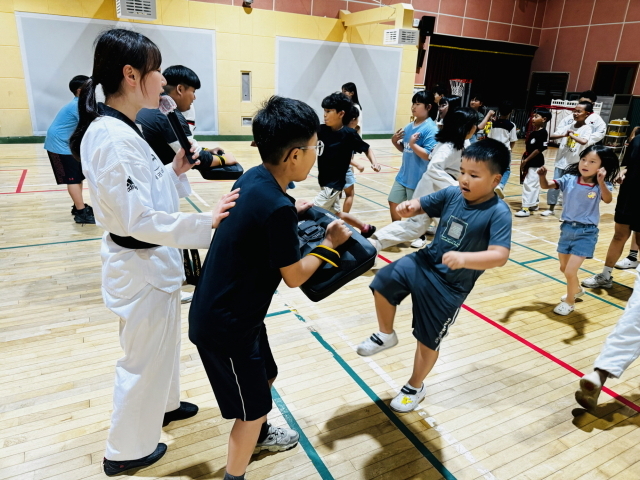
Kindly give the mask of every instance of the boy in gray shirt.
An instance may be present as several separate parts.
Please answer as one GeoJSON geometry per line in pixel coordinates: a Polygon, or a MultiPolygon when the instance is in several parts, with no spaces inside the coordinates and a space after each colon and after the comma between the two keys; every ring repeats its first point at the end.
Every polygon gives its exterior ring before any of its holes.
{"type": "Polygon", "coordinates": [[[425,213],[432,217],[441,218],[434,240],[427,248],[404,257],[380,270],[370,286],[373,291],[380,330],[358,346],[357,352],[364,357],[397,345],[398,341],[393,325],[397,305],[410,293],[413,301],[413,333],[418,341],[412,376],[390,405],[393,410],[404,413],[414,410],[427,393],[423,382],[437,360],[442,339],[447,335],[448,329],[454,322],[461,306],[484,270],[504,265],[509,257],[512,219],[508,205],[501,201],[494,192],[510,162],[510,154],[505,145],[491,138],[474,144],[464,151],[460,169],[459,184],[421,198],[401,203],[398,207],[398,213],[405,218],[425,213]]]}

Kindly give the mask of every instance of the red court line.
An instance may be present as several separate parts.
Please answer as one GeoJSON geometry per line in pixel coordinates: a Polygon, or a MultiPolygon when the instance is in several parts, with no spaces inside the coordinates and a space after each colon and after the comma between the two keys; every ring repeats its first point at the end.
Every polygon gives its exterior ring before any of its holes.
{"type": "MultiPolygon", "coordinates": [[[[469,312],[510,336],[540,354],[579,377],[585,376],[584,374],[572,366],[520,336],[507,328],[468,306],[463,303],[462,308],[469,312]]],[[[607,387],[603,387],[602,390],[616,400],[626,406],[640,413],[640,406],[628,400],[607,387]]],[[[392,263],[390,260],[378,254],[379,258],[388,263],[392,263]]]]}
{"type": "Polygon", "coordinates": [[[23,172],[17,186],[15,193],[21,193],[22,189],[28,170],[24,169],[26,170],[21,171],[23,172]]]}

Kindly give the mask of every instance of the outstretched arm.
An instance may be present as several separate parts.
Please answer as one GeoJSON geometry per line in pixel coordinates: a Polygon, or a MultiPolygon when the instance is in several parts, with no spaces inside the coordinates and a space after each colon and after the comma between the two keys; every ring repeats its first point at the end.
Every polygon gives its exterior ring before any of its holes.
{"type": "Polygon", "coordinates": [[[549,183],[546,177],[547,171],[546,167],[542,166],[537,171],[537,172],[539,176],[540,184],[541,188],[546,189],[557,189],[558,187],[557,183],[553,182],[549,183]]]}

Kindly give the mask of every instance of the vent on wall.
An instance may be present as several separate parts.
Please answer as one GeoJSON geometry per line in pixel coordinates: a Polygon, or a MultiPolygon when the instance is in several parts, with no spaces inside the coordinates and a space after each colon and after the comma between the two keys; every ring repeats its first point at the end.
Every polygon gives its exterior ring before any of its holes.
{"type": "Polygon", "coordinates": [[[117,17],[123,19],[132,19],[155,20],[157,19],[156,10],[156,0],[116,0],[117,17]]]}
{"type": "Polygon", "coordinates": [[[418,45],[419,35],[419,30],[415,29],[393,29],[389,30],[384,30],[384,38],[383,45],[418,45]]]}

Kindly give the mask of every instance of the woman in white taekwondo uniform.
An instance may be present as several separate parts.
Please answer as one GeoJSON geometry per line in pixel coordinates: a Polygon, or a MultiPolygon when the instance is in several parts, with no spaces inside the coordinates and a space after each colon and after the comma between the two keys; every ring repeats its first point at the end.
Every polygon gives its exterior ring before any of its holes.
{"type": "Polygon", "coordinates": [[[127,470],[147,466],[159,460],[166,452],[166,445],[159,442],[162,427],[172,421],[191,417],[197,413],[197,406],[179,401],[180,315],[180,288],[184,279],[181,248],[208,248],[213,230],[234,204],[238,192],[224,195],[212,213],[179,213],[179,198],[190,194],[191,190],[185,174],[192,166],[180,150],[172,163],[165,166],[153,153],[134,121],[141,108],[157,108],[165,81],[160,72],[161,55],[156,45],[143,35],[128,30],[114,29],[101,33],[96,42],[92,77],[83,87],[79,101],[79,124],[70,141],[72,153],[81,160],[88,183],[97,224],[105,230],[101,247],[103,296],[106,306],[120,318],[120,342],[125,354],[116,364],[113,411],[103,467],[107,475],[117,475],[127,470]],[[98,83],[102,86],[106,99],[104,104],[96,104],[95,90],[98,83]]]}

